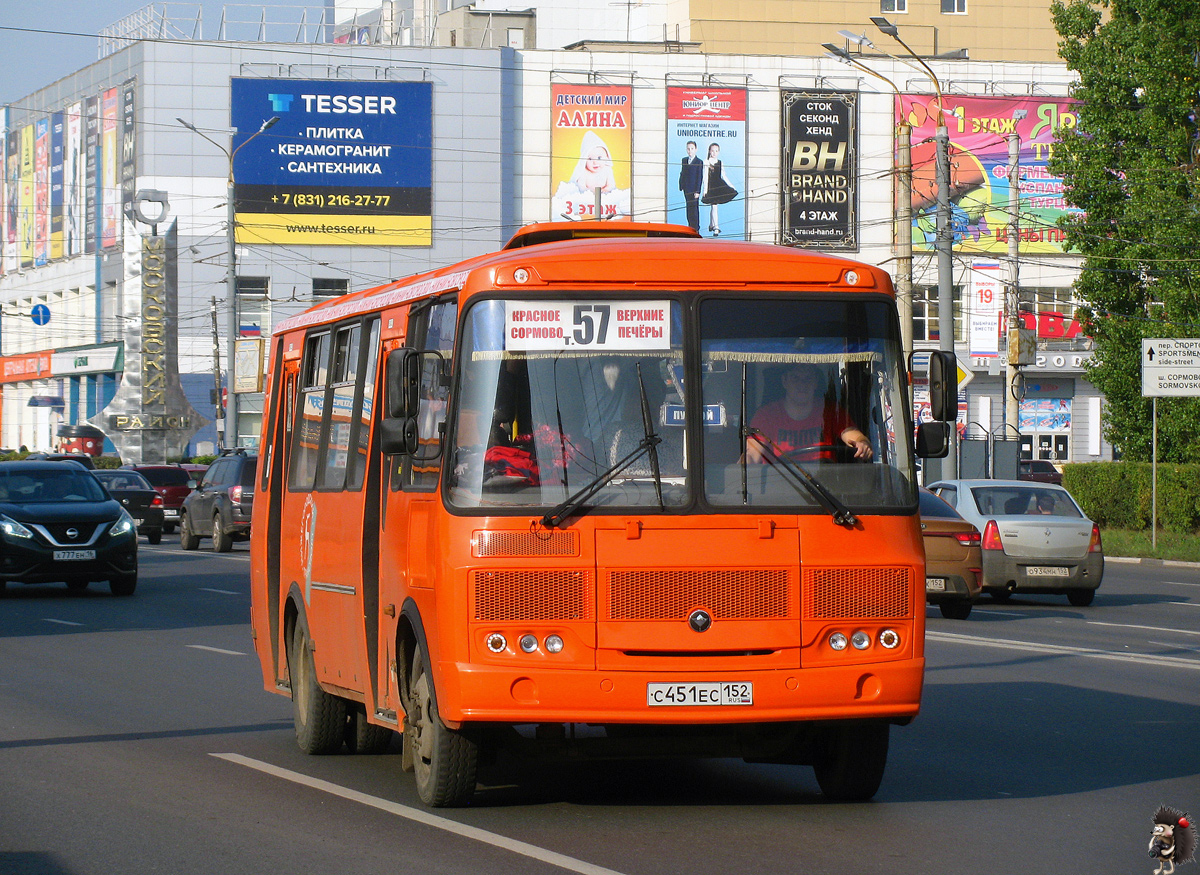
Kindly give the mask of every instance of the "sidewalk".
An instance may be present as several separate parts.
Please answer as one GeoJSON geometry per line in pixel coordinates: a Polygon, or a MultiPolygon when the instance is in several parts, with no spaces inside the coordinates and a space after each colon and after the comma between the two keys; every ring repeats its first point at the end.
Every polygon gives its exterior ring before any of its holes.
{"type": "Polygon", "coordinates": [[[1156,566],[1169,567],[1200,568],[1200,562],[1193,562],[1177,560],[1168,560],[1152,558],[1134,557],[1123,557],[1105,556],[1105,561],[1127,564],[1142,564],[1156,566]]]}

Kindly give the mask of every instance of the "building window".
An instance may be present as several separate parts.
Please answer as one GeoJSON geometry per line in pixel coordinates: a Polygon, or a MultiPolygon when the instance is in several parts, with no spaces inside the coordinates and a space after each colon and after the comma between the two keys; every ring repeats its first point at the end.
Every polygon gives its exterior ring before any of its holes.
{"type": "Polygon", "coordinates": [[[880,13],[907,13],[907,0],[880,0],[880,13]]]}
{"type": "Polygon", "coordinates": [[[268,336],[270,328],[269,277],[246,277],[238,276],[237,281],[238,336],[242,338],[268,336]]]}
{"type": "Polygon", "coordinates": [[[348,291],[348,279],[344,278],[313,278],[313,296],[318,298],[333,297],[345,295],[348,291]]]}
{"type": "MultiPolygon", "coordinates": [[[[914,286],[912,307],[913,315],[913,341],[935,342],[940,340],[940,333],[938,313],[938,291],[936,286],[914,286]]],[[[953,289],[953,296],[955,315],[955,342],[966,343],[965,327],[966,321],[963,314],[962,288],[956,285],[953,289]]]]}
{"type": "MultiPolygon", "coordinates": [[[[507,28],[506,34],[507,46],[514,49],[525,49],[525,32],[523,28],[507,28]]],[[[906,0],[901,0],[901,2],[906,2],[906,0]]]]}
{"type": "Polygon", "coordinates": [[[944,14],[965,14],[967,11],[967,0],[941,0],[941,12],[944,14]]]}

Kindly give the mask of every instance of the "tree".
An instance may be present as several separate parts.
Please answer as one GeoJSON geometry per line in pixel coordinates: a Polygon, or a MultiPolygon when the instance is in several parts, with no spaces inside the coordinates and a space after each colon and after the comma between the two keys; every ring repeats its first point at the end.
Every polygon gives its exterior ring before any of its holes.
{"type": "MultiPolygon", "coordinates": [[[[1192,275],[1200,267],[1199,124],[1200,111],[1200,20],[1193,0],[1055,0],[1050,4],[1063,60],[1080,76],[1072,95],[1080,99],[1077,129],[1063,131],[1050,161],[1050,171],[1064,178],[1064,198],[1086,212],[1063,220],[1068,244],[1086,258],[1075,287],[1096,351],[1087,376],[1107,397],[1104,434],[1127,459],[1147,460],[1151,454],[1151,401],[1141,396],[1140,363],[1142,337],[1200,337],[1200,284],[1192,275]]],[[[1200,461],[1200,397],[1159,401],[1159,457],[1171,461],[1200,461]]]]}

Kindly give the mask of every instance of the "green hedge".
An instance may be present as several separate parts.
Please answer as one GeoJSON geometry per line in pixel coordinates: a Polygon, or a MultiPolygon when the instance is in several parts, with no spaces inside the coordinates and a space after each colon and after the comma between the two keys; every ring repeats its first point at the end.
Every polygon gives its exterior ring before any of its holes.
{"type": "MultiPolygon", "coordinates": [[[[1063,468],[1063,484],[1090,518],[1101,526],[1134,530],[1149,530],[1152,507],[1152,465],[1144,462],[1101,462],[1066,464],[1063,468]]],[[[1183,534],[1193,534],[1200,531],[1200,464],[1159,463],[1157,474],[1157,515],[1160,529],[1183,534]]]]}

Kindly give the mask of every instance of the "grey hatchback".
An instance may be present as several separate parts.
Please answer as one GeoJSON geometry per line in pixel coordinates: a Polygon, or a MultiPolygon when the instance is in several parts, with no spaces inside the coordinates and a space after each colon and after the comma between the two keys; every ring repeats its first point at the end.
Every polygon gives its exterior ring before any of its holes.
{"type": "Polygon", "coordinates": [[[202,536],[211,536],[213,550],[217,552],[229,552],[234,540],[249,540],[258,457],[239,449],[226,451],[209,466],[196,488],[186,497],[180,510],[180,545],[183,550],[196,550],[202,536]]]}

